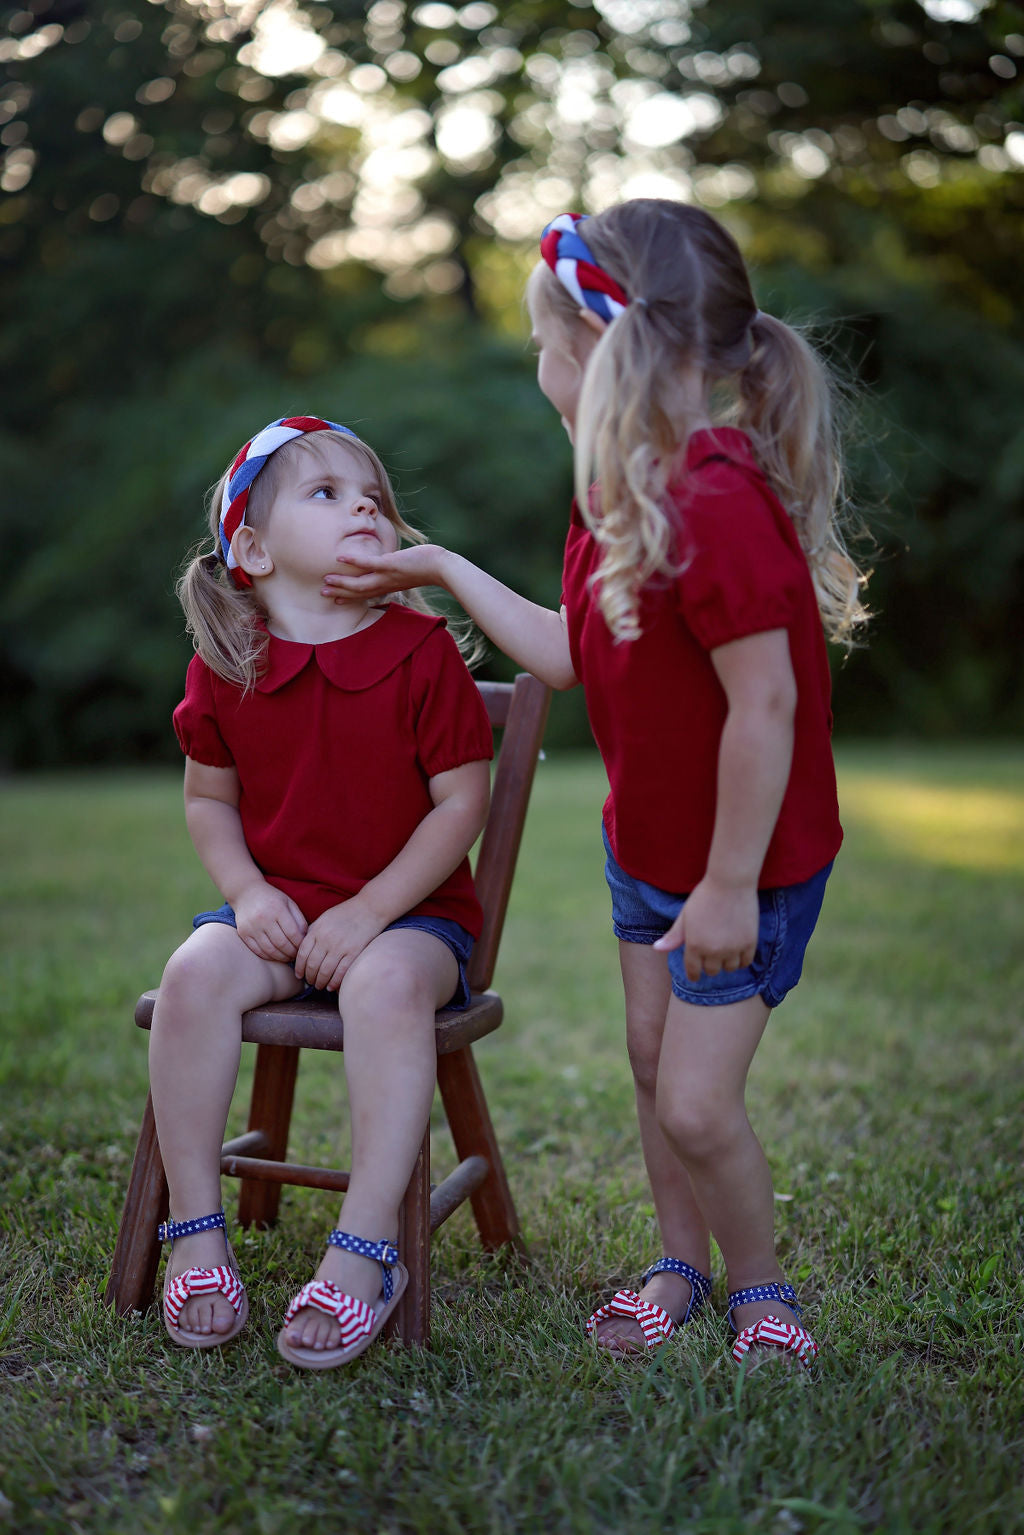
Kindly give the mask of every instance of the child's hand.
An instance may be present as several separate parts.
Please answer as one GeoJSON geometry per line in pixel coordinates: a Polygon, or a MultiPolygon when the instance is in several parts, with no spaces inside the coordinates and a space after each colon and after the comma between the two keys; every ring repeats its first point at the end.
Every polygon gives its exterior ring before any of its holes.
{"type": "Polygon", "coordinates": [[[322,990],[337,991],[348,969],[361,952],[383,929],[386,924],[360,904],[357,896],[326,911],[310,925],[295,955],[295,971],[297,978],[322,990]]]}
{"type": "Polygon", "coordinates": [[[326,574],[320,595],[349,598],[353,596],[375,598],[418,587],[441,584],[439,562],[445,551],[434,545],[411,545],[394,553],[374,554],[354,549],[346,554],[345,569],[326,574]]]}
{"type": "Polygon", "coordinates": [[[717,885],[706,876],[690,894],[681,912],[667,933],[652,946],[657,950],[665,952],[685,944],[684,964],[687,978],[695,983],[704,974],[712,976],[746,967],[752,962],[757,944],[760,916],[757,889],[717,885]]]}
{"type": "Polygon", "coordinates": [[[287,963],[292,961],[307,931],[307,923],[299,908],[286,894],[264,880],[247,888],[234,904],[237,931],[249,949],[263,959],[287,963]]]}

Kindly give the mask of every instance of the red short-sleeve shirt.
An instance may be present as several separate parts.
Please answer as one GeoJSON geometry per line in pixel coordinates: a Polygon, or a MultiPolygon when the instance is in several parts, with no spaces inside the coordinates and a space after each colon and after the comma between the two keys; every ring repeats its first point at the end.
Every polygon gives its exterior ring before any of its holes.
{"type": "Polygon", "coordinates": [[[793,759],[787,788],[758,882],[762,889],[797,883],[816,873],[834,857],[842,840],[831,749],[830,677],[825,642],[809,570],[792,522],[758,470],[746,435],[733,427],[695,433],[688,444],[685,475],[668,487],[678,530],[679,576],[649,582],[641,594],[639,639],[616,644],[593,597],[591,580],[600,562],[600,551],[574,505],[565,551],[563,591],[572,661],[584,688],[591,725],[608,773],[610,790],[603,814],[616,861],[632,876],[675,893],[689,892],[704,876],[714,826],[719,742],[727,711],[726,698],[709,652],[733,640],[774,629],[786,629],[797,688],[793,759]]]}
{"type": "MultiPolygon", "coordinates": [[[[174,727],[183,751],[200,764],[237,768],[240,785],[239,809],[247,847],[268,881],[294,899],[308,921],[356,893],[395,858],[432,807],[429,779],[469,762],[493,757],[492,731],[480,695],[443,621],[391,604],[372,627],[326,645],[299,644],[270,636],[266,669],[250,695],[216,676],[197,655],[188,666],[185,698],[174,712],[174,727]]],[[[453,919],[477,937],[482,917],[467,860],[413,912],[453,919]]]]}

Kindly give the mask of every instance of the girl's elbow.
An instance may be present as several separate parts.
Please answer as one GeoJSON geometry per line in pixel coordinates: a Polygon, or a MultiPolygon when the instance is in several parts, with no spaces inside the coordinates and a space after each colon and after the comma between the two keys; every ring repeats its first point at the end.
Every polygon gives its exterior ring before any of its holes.
{"type": "Polygon", "coordinates": [[[579,680],[570,661],[555,663],[545,670],[547,674],[540,678],[554,690],[560,692],[568,691],[579,685],[579,680]]]}

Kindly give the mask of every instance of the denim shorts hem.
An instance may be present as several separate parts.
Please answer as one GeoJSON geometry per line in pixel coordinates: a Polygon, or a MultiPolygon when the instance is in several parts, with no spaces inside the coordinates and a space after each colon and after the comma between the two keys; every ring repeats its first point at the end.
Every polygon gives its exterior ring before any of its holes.
{"type": "MultiPolygon", "coordinates": [[[[817,921],[832,862],[803,883],[758,891],[760,918],[757,949],[749,967],[691,981],[685,972],[684,946],[665,954],[673,993],[678,1000],[698,1006],[718,1006],[741,1002],[759,994],[769,1008],[778,1007],[800,978],[806,948],[817,921]]],[[[684,906],[688,894],[667,892],[627,874],[616,862],[605,831],[606,875],[612,899],[612,929],[620,941],[650,946],[667,932],[684,906]]]]}
{"type": "MultiPolygon", "coordinates": [[[[451,919],[412,913],[397,919],[386,927],[384,931],[409,929],[426,932],[437,938],[450,950],[458,965],[458,980],[453,996],[444,1006],[444,1011],[464,1011],[470,1006],[471,993],[466,970],[475,941],[472,935],[458,923],[451,919]]],[[[236,928],[235,916],[230,904],[226,903],[219,908],[196,914],[192,922],[193,929],[210,924],[220,924],[236,928]]],[[[319,989],[307,983],[288,1000],[304,1000],[318,993],[319,989]]]]}

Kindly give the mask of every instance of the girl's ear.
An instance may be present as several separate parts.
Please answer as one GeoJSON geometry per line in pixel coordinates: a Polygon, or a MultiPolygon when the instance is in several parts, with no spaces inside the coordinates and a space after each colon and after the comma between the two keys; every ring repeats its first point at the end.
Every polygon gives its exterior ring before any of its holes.
{"type": "Polygon", "coordinates": [[[231,548],[238,566],[250,577],[267,576],[273,571],[273,562],[254,530],[243,524],[236,532],[231,542],[231,548]]]}
{"type": "Polygon", "coordinates": [[[607,322],[592,310],[583,306],[578,312],[583,323],[600,339],[607,327],[607,322]]]}

